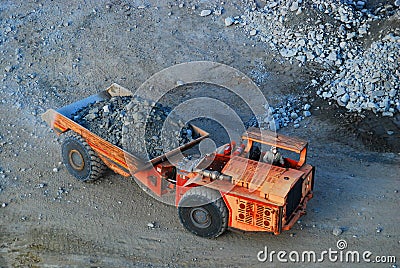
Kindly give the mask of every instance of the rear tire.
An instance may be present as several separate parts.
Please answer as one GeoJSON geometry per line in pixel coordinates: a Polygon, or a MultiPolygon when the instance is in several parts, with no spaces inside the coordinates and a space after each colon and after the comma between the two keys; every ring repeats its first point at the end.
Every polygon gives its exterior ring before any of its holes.
{"type": "Polygon", "coordinates": [[[228,210],[218,191],[203,187],[197,187],[191,189],[184,195],[179,203],[178,212],[181,224],[189,231],[198,236],[208,238],[214,238],[219,236],[227,230],[228,216],[228,210]]]}
{"type": "Polygon", "coordinates": [[[84,182],[90,182],[94,181],[98,179],[103,175],[107,168],[107,167],[103,162],[98,156],[96,152],[91,148],[81,136],[76,134],[71,135],[66,137],[62,145],[62,154],[63,162],[71,175],[72,175],[77,179],[84,182]]]}

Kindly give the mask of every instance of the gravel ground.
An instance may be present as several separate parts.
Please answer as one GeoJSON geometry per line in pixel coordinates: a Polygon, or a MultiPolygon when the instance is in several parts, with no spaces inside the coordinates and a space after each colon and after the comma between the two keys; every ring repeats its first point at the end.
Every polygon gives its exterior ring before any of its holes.
{"type": "MultiPolygon", "coordinates": [[[[208,267],[212,266],[237,267],[264,267],[270,264],[257,261],[257,253],[267,246],[269,250],[334,250],[339,239],[346,240],[349,250],[371,251],[374,255],[398,255],[400,242],[399,215],[400,134],[398,54],[399,16],[398,1],[381,2],[377,1],[338,2],[330,1],[230,1],[225,3],[210,1],[134,1],[2,1],[0,5],[0,39],[2,84],[0,148],[0,267],[170,267],[208,267]],[[252,78],[259,86],[270,104],[259,118],[264,127],[279,126],[279,132],[310,140],[308,162],[316,167],[315,197],[310,203],[307,214],[291,230],[279,235],[230,231],[215,240],[201,239],[190,234],[180,225],[175,208],[156,201],[131,180],[110,173],[98,182],[91,184],[78,183],[68,173],[61,161],[59,140],[40,119],[40,114],[49,108],[58,108],[103,90],[114,81],[133,91],[155,73],[175,64],[195,60],[207,60],[221,62],[236,68],[252,78]]],[[[215,89],[211,86],[192,85],[177,88],[162,98],[159,103],[172,109],[187,99],[204,96],[224,101],[245,123],[253,116],[234,93],[215,89]]],[[[211,133],[210,137],[218,145],[226,142],[226,134],[219,125],[199,117],[195,124],[211,133]]],[[[205,102],[205,107],[212,112],[218,109],[205,102]]],[[[385,263],[380,267],[396,267],[394,263],[385,263]]],[[[196,115],[196,111],[187,107],[188,114],[196,115]]],[[[222,114],[227,123],[231,117],[222,114]]],[[[334,266],[330,261],[320,265],[334,266]]]]}

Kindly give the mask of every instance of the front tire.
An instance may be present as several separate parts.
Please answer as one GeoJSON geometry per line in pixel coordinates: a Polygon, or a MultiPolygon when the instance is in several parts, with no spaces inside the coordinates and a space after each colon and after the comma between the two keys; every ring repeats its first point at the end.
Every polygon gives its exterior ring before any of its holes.
{"type": "Polygon", "coordinates": [[[208,238],[214,238],[219,236],[227,230],[228,214],[228,210],[218,191],[203,187],[197,187],[190,190],[184,195],[179,203],[178,212],[181,224],[189,231],[198,236],[208,238]]]}
{"type": "Polygon", "coordinates": [[[65,138],[65,139],[62,145],[62,158],[65,165],[70,174],[79,180],[85,182],[91,182],[96,180],[102,176],[107,168],[103,161],[99,158],[97,154],[86,142],[82,137],[76,134],[74,134],[65,138]]]}

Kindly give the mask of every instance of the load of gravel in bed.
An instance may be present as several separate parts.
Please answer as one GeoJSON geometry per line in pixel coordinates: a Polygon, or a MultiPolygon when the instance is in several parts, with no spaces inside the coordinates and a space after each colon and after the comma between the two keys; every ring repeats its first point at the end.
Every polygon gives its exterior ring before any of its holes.
{"type": "Polygon", "coordinates": [[[98,101],[82,108],[72,115],[71,119],[83,126],[100,137],[136,156],[142,159],[146,160],[154,158],[191,141],[193,132],[191,127],[172,115],[171,108],[162,105],[151,101],[142,99],[136,96],[126,96],[122,97],[113,97],[107,100],[98,101]]]}

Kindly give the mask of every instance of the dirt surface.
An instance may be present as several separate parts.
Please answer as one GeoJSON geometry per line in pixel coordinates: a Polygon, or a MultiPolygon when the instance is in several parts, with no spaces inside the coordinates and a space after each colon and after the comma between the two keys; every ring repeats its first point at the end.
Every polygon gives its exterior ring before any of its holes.
{"type": "MultiPolygon", "coordinates": [[[[267,246],[269,250],[303,251],[337,249],[336,244],[339,239],[347,240],[348,250],[371,251],[374,255],[396,255],[399,260],[400,244],[399,211],[400,169],[399,116],[390,119],[368,114],[360,115],[350,114],[316,97],[314,88],[305,89],[311,79],[319,73],[319,66],[300,67],[286,61],[237,27],[224,27],[224,18],[241,14],[251,4],[237,1],[225,3],[223,15],[199,16],[201,10],[223,6],[210,1],[185,1],[182,8],[176,1],[67,1],[2,1],[0,5],[1,33],[0,38],[2,83],[0,109],[0,267],[264,267],[271,264],[257,261],[257,253],[267,246]],[[253,79],[273,106],[288,96],[304,96],[312,105],[312,116],[305,119],[299,128],[285,127],[279,132],[307,139],[310,143],[308,162],[316,167],[315,194],[308,207],[308,213],[292,229],[276,237],[272,234],[229,231],[217,239],[202,239],[187,232],[179,223],[176,208],[156,201],[146,193],[132,180],[110,173],[98,182],[87,184],[76,181],[61,163],[59,138],[41,121],[40,114],[49,108],[57,108],[103,90],[114,81],[133,91],[154,73],[174,64],[193,60],[211,60],[235,67],[253,79]],[[338,236],[331,234],[336,227],[344,232],[338,236]]],[[[206,95],[212,97],[212,90],[196,86],[178,89],[162,100],[171,107],[192,96],[206,95]]],[[[198,119],[198,123],[212,133],[217,144],[224,143],[224,135],[218,132],[218,127],[205,120],[198,119]]],[[[225,96],[219,97],[233,107],[244,121],[252,116],[238,102],[225,96]]],[[[394,263],[379,264],[375,263],[370,266],[391,267],[394,263]]],[[[326,260],[325,266],[341,266],[326,260]]],[[[281,265],[276,259],[273,265],[281,265]]],[[[304,268],[310,264],[300,263],[304,268]]]]}

